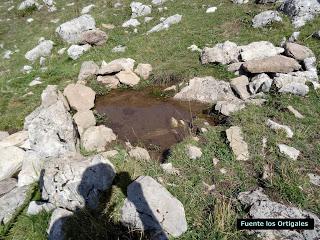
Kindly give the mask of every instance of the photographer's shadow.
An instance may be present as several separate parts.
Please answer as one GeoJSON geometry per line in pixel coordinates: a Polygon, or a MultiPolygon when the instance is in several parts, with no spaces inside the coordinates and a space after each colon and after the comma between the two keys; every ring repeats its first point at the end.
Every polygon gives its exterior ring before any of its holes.
{"type": "MultiPolygon", "coordinates": [[[[121,172],[117,174],[114,179],[113,184],[107,191],[98,193],[93,187],[93,182],[97,180],[95,176],[92,173],[92,169],[106,168],[106,165],[99,163],[86,169],[77,190],[85,201],[85,206],[74,211],[72,215],[57,219],[52,225],[48,234],[48,240],[60,240],[64,239],[73,240],[73,239],[80,240],[100,240],[98,239],[109,240],[120,239],[127,240],[160,239],[162,240],[167,238],[160,224],[153,215],[143,194],[141,187],[136,188],[136,194],[140,196],[140,201],[144,203],[144,209],[148,214],[149,220],[145,218],[141,212],[137,211],[138,216],[144,226],[142,227],[148,231],[142,232],[136,229],[131,229],[123,225],[120,220],[116,221],[114,220],[114,216],[116,204],[109,202],[112,196],[113,188],[116,187],[120,188],[123,194],[130,200],[127,195],[127,188],[133,181],[128,172],[121,172]],[[150,218],[153,219],[153,224],[150,229],[150,218]]],[[[139,208],[139,203],[133,202],[136,208],[139,208]]]]}

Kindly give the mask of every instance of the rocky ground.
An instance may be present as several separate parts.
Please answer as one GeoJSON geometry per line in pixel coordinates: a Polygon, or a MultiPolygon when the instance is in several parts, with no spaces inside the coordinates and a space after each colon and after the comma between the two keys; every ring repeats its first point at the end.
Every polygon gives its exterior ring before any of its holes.
{"type": "Polygon", "coordinates": [[[4,1],[0,3],[0,88],[0,239],[265,239],[320,239],[320,136],[318,128],[320,123],[319,84],[318,78],[320,3],[316,0],[225,0],[197,1],[149,0],[136,2],[126,1],[73,1],[28,0],[24,1],[4,1]],[[191,123],[173,117],[168,120],[172,131],[179,128],[187,129],[189,134],[183,141],[172,146],[164,164],[152,158],[148,146],[123,141],[96,110],[96,99],[118,89],[125,91],[146,91],[151,88],[155,98],[160,100],[193,101],[202,103],[208,119],[194,119],[191,123]],[[241,231],[236,228],[236,218],[277,218],[315,218],[315,229],[310,231],[241,231]]]}

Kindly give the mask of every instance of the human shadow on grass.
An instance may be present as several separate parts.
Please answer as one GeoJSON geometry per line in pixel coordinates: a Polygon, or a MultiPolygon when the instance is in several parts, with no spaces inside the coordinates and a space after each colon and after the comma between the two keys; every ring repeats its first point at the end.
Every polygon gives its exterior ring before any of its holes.
{"type": "MultiPolygon", "coordinates": [[[[140,224],[145,231],[144,232],[124,226],[120,221],[115,221],[112,215],[116,205],[109,202],[112,196],[112,186],[106,192],[97,192],[93,187],[93,183],[98,180],[95,178],[94,173],[102,169],[108,167],[104,164],[99,163],[86,169],[82,177],[81,182],[77,187],[77,191],[85,201],[85,206],[76,210],[69,216],[59,218],[53,223],[49,233],[49,240],[58,240],[63,239],[74,240],[72,239],[81,240],[97,240],[101,239],[106,240],[110,239],[133,240],[137,239],[141,240],[146,239],[167,239],[167,238],[160,224],[152,213],[147,201],[144,197],[142,189],[139,183],[135,186],[135,194],[132,198],[127,196],[127,186],[133,182],[128,172],[121,172],[116,175],[113,182],[113,187],[119,187],[128,200],[132,202],[135,208],[143,210],[141,211],[135,211],[136,216],[135,219],[141,219],[140,224]],[[64,234],[59,236],[59,232],[64,234]]],[[[109,172],[106,169],[101,171],[109,172]]]]}

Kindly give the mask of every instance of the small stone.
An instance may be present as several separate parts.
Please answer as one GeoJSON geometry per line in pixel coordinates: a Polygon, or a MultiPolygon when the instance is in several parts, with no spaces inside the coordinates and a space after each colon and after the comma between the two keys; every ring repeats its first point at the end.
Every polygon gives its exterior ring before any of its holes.
{"type": "Polygon", "coordinates": [[[106,33],[105,32],[98,29],[94,29],[92,30],[88,30],[81,33],[80,40],[81,38],[80,42],[83,44],[88,44],[97,46],[101,46],[102,45],[107,41],[108,37],[106,33]]]}
{"type": "Polygon", "coordinates": [[[211,7],[207,9],[206,12],[207,13],[214,13],[217,9],[217,7],[211,7]]]}
{"type": "Polygon", "coordinates": [[[126,46],[119,45],[115,47],[110,51],[117,53],[115,52],[125,52],[127,48],[126,46]]]}
{"type": "Polygon", "coordinates": [[[133,72],[129,70],[125,70],[120,72],[115,75],[118,79],[120,82],[120,83],[131,86],[131,87],[136,85],[140,82],[140,78],[133,72]]]}
{"type": "Polygon", "coordinates": [[[136,19],[131,19],[127,21],[122,24],[122,27],[126,28],[131,27],[136,27],[140,25],[140,22],[136,19]]]}
{"type": "Polygon", "coordinates": [[[115,28],[116,27],[112,24],[102,24],[101,26],[106,29],[109,30],[111,30],[115,28]]]}
{"type": "Polygon", "coordinates": [[[99,76],[97,77],[97,81],[102,83],[106,85],[106,87],[113,89],[116,89],[119,83],[120,83],[118,79],[114,76],[107,75],[105,76],[99,76]]]}
{"type": "Polygon", "coordinates": [[[176,14],[167,18],[159,24],[155,26],[150,30],[146,33],[148,34],[161,31],[170,28],[170,26],[179,23],[182,19],[182,15],[176,14]]]}
{"type": "Polygon", "coordinates": [[[85,6],[81,11],[82,16],[83,14],[87,14],[91,11],[94,6],[95,8],[95,5],[93,4],[89,4],[91,5],[85,6]]]}
{"type": "Polygon", "coordinates": [[[201,62],[202,64],[215,63],[228,64],[238,62],[239,55],[240,51],[238,47],[235,43],[229,41],[225,41],[227,42],[217,44],[212,48],[205,47],[202,52],[201,55],[201,62]]]}
{"type": "Polygon", "coordinates": [[[221,168],[220,171],[220,173],[225,174],[227,173],[227,170],[225,168],[221,168]]]}
{"type": "Polygon", "coordinates": [[[78,81],[85,81],[87,79],[96,75],[99,69],[98,65],[95,62],[91,61],[84,61],[81,66],[80,71],[78,77],[78,81]]]}
{"type": "Polygon", "coordinates": [[[50,40],[43,40],[34,48],[26,53],[25,56],[26,59],[33,62],[37,60],[37,59],[41,57],[45,57],[50,56],[51,52],[53,48],[53,44],[55,44],[50,40]]]}
{"type": "Polygon", "coordinates": [[[144,20],[145,23],[147,23],[154,19],[153,17],[145,17],[144,20]]]}
{"type": "Polygon", "coordinates": [[[301,119],[305,118],[304,117],[304,116],[291,106],[288,106],[287,109],[293,114],[294,114],[295,117],[301,119]]]}
{"type": "Polygon", "coordinates": [[[202,152],[200,148],[195,146],[189,145],[187,147],[187,154],[190,159],[195,160],[201,157],[202,156],[202,152]]]}
{"type": "Polygon", "coordinates": [[[129,152],[129,156],[137,160],[150,161],[151,159],[151,158],[147,150],[143,148],[139,147],[136,147],[132,149],[129,152]]]}
{"type": "Polygon", "coordinates": [[[89,110],[94,107],[95,95],[96,93],[90,88],[80,84],[69,84],[64,90],[63,94],[65,95],[69,103],[72,108],[78,111],[85,110],[89,110]]]}
{"type": "Polygon", "coordinates": [[[171,117],[170,122],[171,127],[173,128],[177,128],[179,125],[178,121],[173,117],[171,117]]]}
{"type": "Polygon", "coordinates": [[[198,52],[202,52],[202,48],[201,50],[197,45],[194,44],[190,46],[187,48],[193,52],[197,51],[198,52]]]}
{"type": "Polygon", "coordinates": [[[219,162],[219,159],[215,158],[214,159],[213,157],[212,162],[215,167],[219,162]]]}
{"type": "Polygon", "coordinates": [[[233,126],[226,130],[227,138],[230,144],[230,146],[232,150],[235,155],[237,160],[246,161],[249,159],[249,155],[248,146],[246,142],[244,140],[242,134],[241,128],[237,126],[233,126]]]}
{"type": "Polygon", "coordinates": [[[84,45],[71,45],[67,51],[68,55],[71,59],[76,60],[87,51],[92,47],[88,44],[84,45]]]}
{"type": "Polygon", "coordinates": [[[137,2],[131,2],[130,6],[131,8],[132,13],[131,18],[135,18],[148,15],[151,14],[152,9],[151,6],[142,4],[143,3],[137,2]]]}
{"type": "Polygon", "coordinates": [[[140,63],[135,70],[135,73],[139,75],[139,76],[145,80],[148,79],[152,71],[153,70],[151,65],[149,64],[144,64],[140,63]]]}
{"type": "Polygon", "coordinates": [[[277,11],[273,11],[269,10],[260,13],[253,18],[252,22],[253,24],[251,25],[255,28],[259,28],[264,27],[274,22],[282,22],[282,18],[281,18],[279,13],[277,11]]]}
{"type": "Polygon", "coordinates": [[[42,84],[41,79],[42,78],[38,77],[36,78],[28,84],[30,85],[28,86],[32,87],[33,86],[42,84]]]}
{"type": "Polygon", "coordinates": [[[294,160],[297,160],[298,156],[299,158],[300,152],[300,151],[292,147],[288,146],[284,144],[278,144],[279,150],[282,154],[284,154],[290,158],[294,160]]]}
{"type": "Polygon", "coordinates": [[[289,126],[279,124],[269,119],[268,119],[266,123],[267,126],[271,128],[271,129],[276,131],[279,130],[284,130],[286,132],[287,138],[292,138],[293,136],[293,132],[290,127],[287,127],[289,126]]]}
{"type": "Polygon", "coordinates": [[[58,54],[61,55],[63,55],[65,51],[67,48],[60,48],[62,49],[58,50],[58,54]]]}
{"type": "Polygon", "coordinates": [[[179,169],[178,171],[177,169],[173,167],[172,163],[163,163],[165,164],[161,164],[160,166],[163,170],[166,173],[176,175],[180,175],[179,169]]]}
{"type": "Polygon", "coordinates": [[[77,125],[80,136],[82,136],[83,132],[90,127],[95,126],[96,124],[96,120],[94,115],[92,111],[90,110],[84,110],[76,113],[73,117],[74,120],[77,125]]]}
{"type": "Polygon", "coordinates": [[[308,176],[310,178],[310,182],[315,185],[318,186],[320,186],[320,176],[315,174],[309,173],[308,176]]]}
{"type": "Polygon", "coordinates": [[[240,76],[240,77],[232,79],[230,84],[231,86],[240,97],[242,100],[246,100],[246,99],[250,98],[250,95],[247,90],[247,86],[249,85],[249,81],[248,77],[244,76],[240,76]]]}
{"type": "Polygon", "coordinates": [[[105,151],[106,145],[111,142],[115,140],[116,140],[116,136],[111,129],[102,125],[100,126],[94,126],[90,127],[85,131],[81,140],[82,141],[82,145],[86,151],[94,151],[101,152],[105,151]]]}

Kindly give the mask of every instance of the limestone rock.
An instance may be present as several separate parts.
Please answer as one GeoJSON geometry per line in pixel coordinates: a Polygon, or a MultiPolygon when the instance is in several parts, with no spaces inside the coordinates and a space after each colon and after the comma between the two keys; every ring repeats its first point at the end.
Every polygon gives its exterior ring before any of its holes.
{"type": "Polygon", "coordinates": [[[152,178],[148,176],[141,176],[128,186],[127,193],[127,198],[121,210],[121,219],[122,223],[129,227],[142,230],[150,230],[155,232],[162,231],[164,235],[167,233],[177,238],[187,230],[187,225],[183,204],[175,198],[161,185],[152,178]]]}
{"type": "Polygon", "coordinates": [[[164,163],[159,166],[163,169],[163,171],[168,174],[180,175],[180,174],[179,170],[174,167],[173,167],[172,163],[164,163]]]}
{"type": "Polygon", "coordinates": [[[114,76],[107,75],[105,76],[99,76],[97,77],[97,81],[102,83],[108,87],[112,89],[116,89],[119,83],[120,83],[118,79],[114,76]]]}
{"type": "Polygon", "coordinates": [[[133,72],[129,70],[125,70],[120,72],[115,75],[119,81],[121,83],[126,85],[133,86],[137,85],[140,81],[140,78],[133,72]]]}
{"type": "Polygon", "coordinates": [[[39,5],[36,0],[26,0],[22,2],[21,3],[18,7],[18,10],[25,10],[29,8],[35,7],[38,8],[39,6],[39,5]]]}
{"type": "Polygon", "coordinates": [[[122,27],[126,28],[131,27],[136,27],[140,25],[140,22],[136,19],[130,19],[126,21],[122,24],[122,27]]]}
{"type": "Polygon", "coordinates": [[[202,152],[200,148],[192,145],[188,145],[186,150],[187,152],[188,157],[193,160],[195,160],[201,157],[202,156],[202,152]]]}
{"type": "Polygon", "coordinates": [[[95,29],[95,21],[92,16],[86,14],[76,18],[64,23],[57,28],[56,31],[64,41],[65,41],[72,44],[76,44],[80,42],[81,40],[81,33],[88,30],[93,29],[95,29]]]}
{"type": "Polygon", "coordinates": [[[140,63],[135,70],[135,73],[145,80],[148,79],[152,71],[152,66],[149,64],[142,64],[140,63]]]}
{"type": "Polygon", "coordinates": [[[28,139],[28,132],[26,131],[21,131],[16,133],[15,133],[9,136],[8,136],[1,141],[0,142],[0,147],[17,146],[19,147],[20,146],[28,139]]]}
{"type": "Polygon", "coordinates": [[[93,4],[91,4],[82,8],[81,13],[82,15],[87,14],[92,10],[93,7],[94,9],[95,5],[93,4]]]}
{"type": "Polygon", "coordinates": [[[269,119],[268,119],[266,123],[267,126],[271,129],[277,131],[277,130],[281,130],[285,131],[288,138],[292,138],[293,136],[293,132],[290,127],[287,127],[289,126],[279,124],[269,119]]]}
{"type": "Polygon", "coordinates": [[[70,210],[75,210],[78,208],[88,207],[94,209],[98,207],[100,194],[111,187],[115,174],[115,169],[111,162],[102,156],[100,155],[85,158],[78,154],[74,154],[70,155],[66,155],[61,158],[53,158],[46,161],[44,168],[44,173],[41,181],[42,199],[47,201],[53,204],[57,207],[61,207],[70,210]]]}
{"type": "Polygon", "coordinates": [[[63,101],[57,99],[58,95],[52,95],[42,94],[43,100],[42,105],[38,108],[25,119],[25,129],[28,129],[30,145],[31,149],[39,153],[44,157],[57,156],[65,154],[67,152],[72,152],[76,151],[76,132],[73,125],[71,117],[67,110],[63,101]]]}
{"type": "Polygon", "coordinates": [[[34,48],[26,53],[25,56],[26,59],[33,62],[37,60],[37,59],[41,57],[45,57],[50,56],[51,52],[53,48],[53,44],[55,44],[50,40],[45,40],[43,41],[42,41],[34,48]]]}
{"type": "Polygon", "coordinates": [[[260,13],[253,18],[252,22],[253,24],[251,25],[255,28],[259,28],[264,27],[274,22],[282,22],[282,18],[281,18],[279,13],[277,11],[273,11],[269,10],[260,13]]]}
{"type": "Polygon", "coordinates": [[[84,81],[91,77],[95,76],[98,72],[99,68],[97,64],[95,62],[91,61],[86,61],[82,63],[80,71],[78,77],[78,81],[84,81]]]}
{"type": "Polygon", "coordinates": [[[96,120],[94,115],[92,111],[90,110],[84,110],[76,113],[73,117],[74,120],[77,125],[80,136],[82,136],[83,132],[90,127],[91,127],[96,125],[96,120]]]}
{"type": "Polygon", "coordinates": [[[108,63],[110,64],[102,65],[98,72],[99,75],[105,75],[114,74],[119,72],[125,70],[125,69],[122,64],[118,63],[108,63]]]}
{"type": "MultiPolygon", "coordinates": [[[[116,59],[112,61],[107,64],[107,65],[111,64],[110,65],[118,64],[121,65],[123,69],[121,70],[129,70],[133,71],[134,66],[135,62],[135,60],[130,58],[118,58],[120,59],[116,59]]],[[[103,65],[102,64],[101,69],[105,66],[103,65]]]]}
{"type": "Polygon", "coordinates": [[[0,181],[5,180],[3,179],[9,178],[16,174],[19,170],[20,172],[25,153],[23,150],[17,147],[13,146],[8,146],[10,147],[0,147],[0,181]]]}
{"type": "Polygon", "coordinates": [[[243,64],[243,68],[247,71],[251,73],[287,73],[295,71],[300,69],[301,65],[295,60],[294,59],[279,55],[271,57],[269,57],[258,60],[252,60],[248,61],[243,64]]]}
{"type": "Polygon", "coordinates": [[[55,209],[55,206],[53,204],[44,202],[32,201],[29,204],[27,211],[27,214],[30,215],[36,215],[42,212],[42,211],[49,212],[54,209],[55,209]]]}
{"type": "Polygon", "coordinates": [[[284,144],[278,144],[279,150],[282,154],[284,154],[293,160],[297,160],[298,156],[299,158],[300,152],[300,151],[292,147],[288,146],[284,144]]]}
{"type": "Polygon", "coordinates": [[[275,84],[278,89],[279,92],[284,93],[291,93],[297,95],[303,96],[307,95],[309,91],[309,87],[306,84],[307,80],[304,76],[300,77],[301,76],[295,76],[288,74],[277,74],[275,78],[274,79],[275,84]]]}
{"type": "Polygon", "coordinates": [[[240,50],[236,44],[232,42],[228,41],[225,41],[227,42],[217,44],[212,48],[205,47],[202,52],[201,55],[201,62],[202,64],[215,63],[228,64],[238,62],[239,54],[240,50]]]}
{"type": "Polygon", "coordinates": [[[320,234],[320,219],[314,214],[310,212],[305,211],[295,207],[286,206],[282,204],[269,200],[268,196],[263,193],[261,188],[254,191],[244,192],[240,193],[238,197],[239,201],[246,207],[249,207],[248,217],[253,219],[266,218],[270,218],[297,219],[295,218],[303,219],[310,218],[315,220],[315,230],[304,230],[300,231],[294,230],[255,230],[252,232],[258,234],[257,238],[258,237],[264,240],[277,239],[293,239],[297,240],[312,239],[317,239],[320,234]]]}
{"type": "Polygon", "coordinates": [[[218,101],[230,100],[236,98],[233,93],[229,83],[224,81],[215,80],[214,78],[210,77],[206,77],[202,78],[194,78],[189,81],[189,85],[181,89],[182,90],[173,97],[176,99],[188,101],[197,101],[205,103],[215,103],[218,101]]]}
{"type": "Polygon", "coordinates": [[[155,26],[150,30],[147,33],[149,34],[155,32],[157,32],[168,29],[172,25],[179,23],[182,19],[182,15],[176,14],[167,18],[159,24],[155,26]]]}
{"type": "Polygon", "coordinates": [[[132,13],[131,18],[134,18],[144,16],[151,14],[152,9],[151,6],[145,5],[139,2],[131,2],[130,6],[131,8],[132,13]]]}
{"type": "Polygon", "coordinates": [[[242,134],[241,128],[237,126],[233,126],[226,130],[227,138],[230,144],[230,146],[235,155],[237,160],[246,161],[249,159],[249,155],[248,146],[246,142],[244,140],[242,134]]]}
{"type": "Polygon", "coordinates": [[[88,30],[81,33],[81,39],[80,43],[85,44],[95,45],[98,46],[102,45],[106,42],[108,37],[106,33],[105,32],[98,29],[91,29],[93,30],[88,30]]]}
{"type": "Polygon", "coordinates": [[[233,113],[242,110],[244,107],[245,109],[245,102],[239,99],[233,99],[235,100],[218,101],[215,106],[215,110],[222,114],[226,116],[230,116],[233,113]]]}
{"type": "Polygon", "coordinates": [[[74,60],[76,60],[87,51],[92,47],[88,44],[85,45],[72,45],[68,48],[67,52],[69,57],[74,60]]]}
{"type": "Polygon", "coordinates": [[[304,117],[303,115],[291,106],[288,106],[287,109],[293,114],[294,114],[295,117],[301,119],[305,118],[304,117]]]}
{"type": "Polygon", "coordinates": [[[71,107],[76,110],[79,111],[89,110],[94,107],[95,96],[95,92],[90,88],[80,84],[69,84],[64,90],[64,94],[66,97],[71,107]]]}
{"type": "Polygon", "coordinates": [[[20,187],[31,184],[38,181],[40,177],[40,173],[43,165],[43,160],[41,156],[36,152],[32,151],[27,151],[24,156],[21,170],[18,176],[18,186],[20,187]]]}
{"type": "Polygon", "coordinates": [[[307,58],[314,57],[314,53],[308,48],[304,46],[300,45],[296,43],[292,43],[288,42],[285,46],[285,54],[290,57],[294,58],[299,61],[302,61],[307,58]]]}
{"type": "Polygon", "coordinates": [[[284,0],[281,6],[280,5],[280,10],[284,12],[284,13],[292,18],[292,22],[295,27],[298,28],[306,24],[306,22],[311,20],[317,15],[320,13],[320,5],[319,1],[315,0],[284,0]]]}
{"type": "Polygon", "coordinates": [[[231,86],[234,90],[240,97],[242,100],[246,100],[246,99],[250,98],[250,95],[247,90],[247,86],[249,85],[249,81],[248,77],[247,77],[243,75],[244,76],[242,76],[232,79],[230,84],[231,86]]]}
{"type": "Polygon", "coordinates": [[[85,131],[81,140],[82,140],[82,145],[86,151],[96,151],[100,152],[104,151],[107,144],[114,140],[116,140],[116,136],[111,129],[102,125],[100,126],[93,126],[89,128],[85,131]]]}
{"type": "Polygon", "coordinates": [[[259,74],[251,79],[251,83],[250,81],[249,86],[250,91],[252,94],[256,94],[260,92],[269,92],[271,88],[273,81],[267,74],[263,73],[261,74],[259,74]]]}
{"type": "Polygon", "coordinates": [[[27,198],[28,186],[23,186],[25,187],[15,188],[8,193],[0,197],[0,224],[5,224],[9,222],[14,216],[17,211],[19,211],[24,204],[27,198]]]}
{"type": "Polygon", "coordinates": [[[151,159],[151,158],[147,150],[143,148],[139,147],[136,147],[132,149],[129,152],[129,156],[137,160],[150,161],[151,159]]]}
{"type": "Polygon", "coordinates": [[[315,174],[309,173],[308,176],[310,178],[310,182],[315,185],[318,186],[320,186],[320,176],[315,174]]]}
{"type": "Polygon", "coordinates": [[[47,230],[49,240],[63,240],[65,239],[65,235],[63,230],[63,226],[66,220],[74,214],[72,212],[61,208],[58,208],[54,210],[51,216],[49,226],[47,230]]]}
{"type": "Polygon", "coordinates": [[[272,57],[284,52],[284,48],[275,47],[272,43],[265,41],[260,41],[258,42],[253,42],[247,45],[239,47],[241,51],[241,58],[243,61],[260,60],[265,58],[272,57]]]}
{"type": "Polygon", "coordinates": [[[13,178],[7,178],[1,181],[0,182],[0,198],[5,194],[9,192],[15,188],[17,184],[17,180],[13,178]]]}

